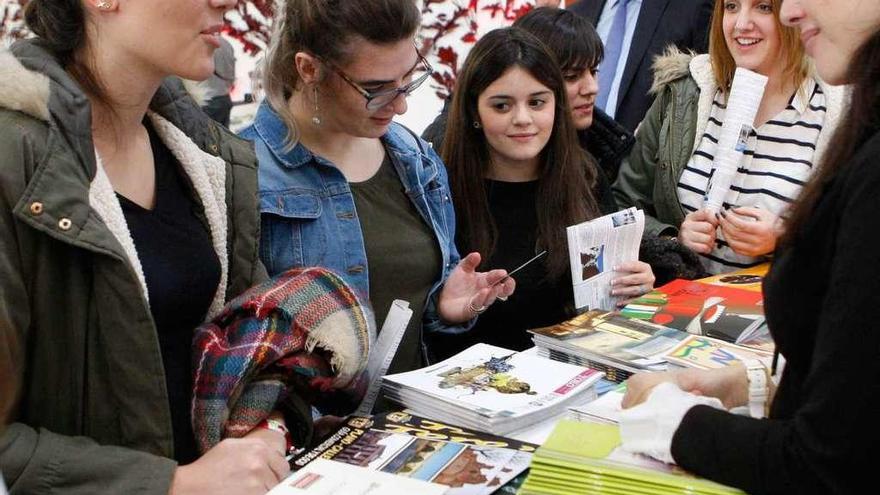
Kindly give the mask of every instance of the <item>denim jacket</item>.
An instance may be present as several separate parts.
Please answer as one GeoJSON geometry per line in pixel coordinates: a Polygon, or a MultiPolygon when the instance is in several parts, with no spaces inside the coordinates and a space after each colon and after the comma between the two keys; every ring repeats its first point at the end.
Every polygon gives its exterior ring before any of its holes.
{"type": "MultiPolygon", "coordinates": [[[[271,276],[293,267],[308,266],[322,266],[336,271],[362,295],[369,296],[369,275],[362,231],[349,183],[343,174],[333,163],[313,153],[300,144],[285,152],[286,125],[265,101],[260,107],[253,123],[241,132],[242,137],[253,141],[259,165],[259,178],[261,221],[261,258],[271,276]]],[[[393,122],[388,131],[381,139],[388,152],[393,154],[392,162],[408,196],[426,223],[431,226],[440,248],[443,262],[442,276],[430,290],[423,317],[423,328],[429,332],[461,333],[473,325],[451,326],[440,321],[436,304],[440,288],[459,261],[459,254],[454,243],[455,218],[445,166],[430,146],[402,125],[393,122]]]]}

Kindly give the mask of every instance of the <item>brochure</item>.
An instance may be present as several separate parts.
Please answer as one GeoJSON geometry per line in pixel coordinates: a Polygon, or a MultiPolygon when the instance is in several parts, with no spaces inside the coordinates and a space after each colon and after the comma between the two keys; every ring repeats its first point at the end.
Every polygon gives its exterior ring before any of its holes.
{"type": "Polygon", "coordinates": [[[644,212],[633,207],[586,222],[568,227],[567,236],[575,305],[578,310],[587,309],[599,309],[610,310],[616,307],[617,299],[611,295],[611,280],[616,276],[613,268],[624,262],[638,260],[639,248],[644,230],[644,212]]]}

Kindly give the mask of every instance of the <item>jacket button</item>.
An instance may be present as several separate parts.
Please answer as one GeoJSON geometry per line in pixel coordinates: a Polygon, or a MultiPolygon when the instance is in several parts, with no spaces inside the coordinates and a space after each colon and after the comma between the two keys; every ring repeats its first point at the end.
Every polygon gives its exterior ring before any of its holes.
{"type": "Polygon", "coordinates": [[[217,144],[211,144],[209,147],[213,154],[214,153],[218,153],[219,148],[217,144]]]}
{"type": "Polygon", "coordinates": [[[30,206],[30,212],[34,215],[40,215],[43,211],[44,207],[42,203],[40,202],[33,202],[30,206]]]}
{"type": "Polygon", "coordinates": [[[364,272],[364,266],[362,265],[353,265],[346,270],[350,274],[359,274],[364,272]]]}
{"type": "Polygon", "coordinates": [[[71,219],[67,218],[61,218],[58,223],[58,226],[61,230],[66,231],[70,229],[72,225],[71,219]]]}

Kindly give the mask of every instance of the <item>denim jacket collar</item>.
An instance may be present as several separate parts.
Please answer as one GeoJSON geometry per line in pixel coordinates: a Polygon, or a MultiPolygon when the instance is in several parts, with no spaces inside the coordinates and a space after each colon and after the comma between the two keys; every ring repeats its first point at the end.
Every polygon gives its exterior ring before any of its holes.
{"type": "MultiPolygon", "coordinates": [[[[298,146],[288,149],[286,144],[288,129],[284,122],[266,100],[260,106],[254,120],[254,128],[276,158],[284,167],[297,168],[314,160],[324,164],[330,164],[314,154],[304,146],[298,146]]],[[[426,154],[421,141],[412,136],[408,136],[409,131],[393,122],[387,133],[381,138],[387,149],[401,158],[422,154],[426,154]]]]}

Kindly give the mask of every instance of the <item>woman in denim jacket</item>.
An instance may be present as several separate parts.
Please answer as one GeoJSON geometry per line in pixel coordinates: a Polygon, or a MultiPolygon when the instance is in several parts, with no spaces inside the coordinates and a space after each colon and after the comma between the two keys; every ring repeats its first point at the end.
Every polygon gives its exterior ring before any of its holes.
{"type": "Polygon", "coordinates": [[[412,41],[419,23],[419,11],[411,0],[342,2],[329,9],[322,0],[290,0],[272,41],[265,70],[267,98],[243,136],[254,141],[259,163],[262,228],[261,257],[271,275],[296,266],[322,266],[335,270],[371,301],[378,323],[383,321],[394,298],[408,300],[414,313],[389,372],[405,371],[423,366],[427,360],[421,331],[459,333],[469,328],[472,319],[497,299],[513,293],[513,279],[492,285],[506,276],[505,271],[476,272],[481,257],[474,252],[460,261],[454,242],[455,220],[445,168],[433,149],[404,127],[391,121],[407,109],[405,97],[430,75],[430,68],[415,48],[412,41]]]}

